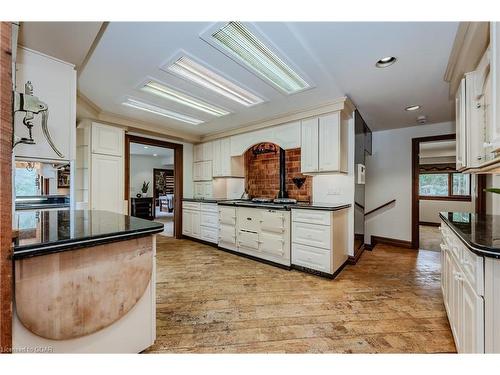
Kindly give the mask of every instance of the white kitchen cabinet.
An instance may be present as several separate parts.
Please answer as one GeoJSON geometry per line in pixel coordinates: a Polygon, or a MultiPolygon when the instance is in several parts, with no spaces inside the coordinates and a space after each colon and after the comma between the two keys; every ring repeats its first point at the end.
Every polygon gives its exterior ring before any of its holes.
{"type": "Polygon", "coordinates": [[[292,209],[292,265],[298,266],[332,275],[347,261],[347,210],[331,211],[325,211],[302,209],[292,209]]]}
{"type": "Polygon", "coordinates": [[[441,246],[441,282],[443,294],[443,299],[458,353],[485,353],[485,307],[486,293],[483,299],[484,283],[484,274],[483,258],[471,252],[449,228],[446,223],[442,221],[441,228],[443,239],[441,246]]]}
{"type": "Polygon", "coordinates": [[[200,211],[195,209],[183,208],[182,213],[182,233],[187,236],[195,238],[201,238],[200,215],[200,211]]]}
{"type": "Polygon", "coordinates": [[[96,123],[92,123],[92,153],[104,154],[107,155],[122,156],[124,153],[124,132],[122,128],[96,123]]]}
{"type": "Polygon", "coordinates": [[[486,151],[490,153],[500,149],[500,71],[499,73],[500,65],[500,28],[498,22],[490,22],[490,38],[491,60],[491,90],[492,112],[492,120],[488,124],[486,144],[486,151]]]}
{"type": "Polygon", "coordinates": [[[212,142],[207,142],[200,144],[194,145],[193,150],[193,154],[194,162],[209,161],[213,160],[213,147],[212,142]]]}
{"type": "Polygon", "coordinates": [[[307,173],[347,172],[348,129],[347,123],[342,123],[341,112],[334,112],[330,114],[314,118],[307,119],[302,121],[301,136],[301,173],[307,173]]]}
{"type": "Polygon", "coordinates": [[[212,142],[213,155],[212,168],[212,173],[213,177],[244,177],[244,172],[243,157],[241,156],[231,157],[231,138],[224,138],[212,142]]]}
{"type": "MultiPolygon", "coordinates": [[[[17,51],[16,72],[16,91],[25,93],[25,82],[30,81],[33,86],[33,95],[37,97],[48,106],[48,118],[47,123],[49,132],[56,147],[62,153],[63,157],[58,156],[49,144],[42,131],[41,122],[42,114],[34,114],[32,133],[35,144],[18,144],[14,149],[15,156],[21,158],[59,160],[70,160],[75,159],[76,120],[76,72],[73,65],[32,50],[20,46],[17,51]]],[[[28,137],[27,127],[22,124],[25,112],[17,112],[14,119],[15,127],[14,132],[17,137],[28,137]]]]}
{"type": "Polygon", "coordinates": [[[194,162],[193,165],[193,181],[211,181],[212,179],[212,161],[201,161],[199,162],[194,162]]]}
{"type": "Polygon", "coordinates": [[[467,143],[466,134],[466,110],[465,79],[462,79],[456,94],[455,97],[456,128],[456,169],[460,171],[466,168],[467,155],[466,154],[466,141],[467,143]]]}
{"type": "Polygon", "coordinates": [[[484,302],[485,324],[485,353],[500,353],[500,321],[498,318],[500,315],[500,260],[487,257],[489,258],[485,258],[485,287],[484,302]]]}
{"type": "Polygon", "coordinates": [[[302,121],[301,128],[301,172],[304,173],[313,172],[317,172],[319,167],[319,157],[318,153],[319,147],[319,135],[318,118],[310,118],[302,121]]]}
{"type": "Polygon", "coordinates": [[[193,186],[194,192],[193,194],[194,198],[201,198],[208,199],[213,198],[213,185],[212,181],[208,181],[206,182],[194,182],[193,186]]]}
{"type": "Polygon", "coordinates": [[[104,210],[119,213],[123,213],[124,189],[124,183],[123,170],[124,172],[123,158],[121,157],[110,155],[92,154],[91,163],[91,206],[93,210],[104,210]]]}

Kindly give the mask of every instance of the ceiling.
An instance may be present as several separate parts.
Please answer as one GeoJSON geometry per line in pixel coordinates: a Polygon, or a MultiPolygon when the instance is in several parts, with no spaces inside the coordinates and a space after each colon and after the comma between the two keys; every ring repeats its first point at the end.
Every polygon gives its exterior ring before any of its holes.
{"type": "Polygon", "coordinates": [[[171,149],[162,147],[152,146],[135,143],[130,143],[130,155],[138,155],[155,157],[162,158],[171,158],[173,163],[174,151],[171,149]]]}
{"type": "Polygon", "coordinates": [[[48,55],[73,64],[78,68],[82,65],[93,43],[96,38],[103,23],[101,22],[22,22],[20,25],[19,40],[19,44],[31,49],[36,50],[48,55]]]}
{"type": "Polygon", "coordinates": [[[104,111],[135,120],[154,124],[168,131],[174,130],[197,137],[243,127],[250,124],[327,103],[345,95],[352,99],[370,128],[375,131],[416,125],[415,117],[426,114],[429,124],[453,120],[453,107],[448,95],[448,86],[443,77],[459,23],[445,22],[326,22],[275,22],[247,24],[265,38],[267,43],[276,49],[284,60],[302,73],[313,88],[293,95],[285,95],[201,39],[200,34],[215,24],[204,22],[110,22],[80,73],[78,83],[79,91],[104,111]],[[230,80],[265,98],[266,102],[252,107],[246,107],[163,71],[158,68],[180,52],[185,51],[204,64],[214,69],[230,80]],[[207,102],[229,110],[231,114],[221,117],[216,117],[138,90],[139,86],[149,76],[207,102]],[[127,95],[205,121],[198,125],[190,125],[146,112],[123,106],[122,102],[127,95]],[[385,56],[396,56],[399,60],[389,68],[380,69],[375,67],[375,62],[385,56]],[[406,112],[404,107],[418,103],[423,108],[414,112],[406,112]]]}

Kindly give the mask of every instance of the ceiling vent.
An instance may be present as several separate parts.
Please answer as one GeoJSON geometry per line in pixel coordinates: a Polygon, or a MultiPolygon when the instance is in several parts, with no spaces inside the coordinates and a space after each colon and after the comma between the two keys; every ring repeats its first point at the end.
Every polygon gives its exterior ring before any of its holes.
{"type": "Polygon", "coordinates": [[[416,117],[416,120],[419,125],[423,125],[427,123],[427,116],[423,115],[416,117]]]}

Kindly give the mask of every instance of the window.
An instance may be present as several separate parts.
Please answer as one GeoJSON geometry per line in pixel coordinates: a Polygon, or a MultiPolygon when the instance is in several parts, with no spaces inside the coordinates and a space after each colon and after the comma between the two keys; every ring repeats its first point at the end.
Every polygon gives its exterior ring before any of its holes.
{"type": "Polygon", "coordinates": [[[440,173],[421,173],[419,176],[419,193],[420,199],[451,200],[471,200],[470,191],[471,193],[470,179],[470,175],[452,172],[440,173]]]}
{"type": "Polygon", "coordinates": [[[16,166],[15,173],[15,195],[19,197],[20,196],[32,196],[40,194],[38,173],[37,169],[32,168],[20,167],[16,166]]]}

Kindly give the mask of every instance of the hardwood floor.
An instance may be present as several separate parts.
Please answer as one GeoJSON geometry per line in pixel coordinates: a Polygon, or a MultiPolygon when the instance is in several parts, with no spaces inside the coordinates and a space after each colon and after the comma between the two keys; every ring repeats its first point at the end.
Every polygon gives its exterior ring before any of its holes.
{"type": "Polygon", "coordinates": [[[372,252],[366,251],[355,266],[348,265],[334,281],[295,271],[287,271],[244,258],[195,242],[158,236],[157,259],[157,342],[145,352],[244,353],[370,353],[393,352],[428,353],[456,351],[441,297],[439,253],[428,251],[416,251],[377,244],[372,252]]]}

